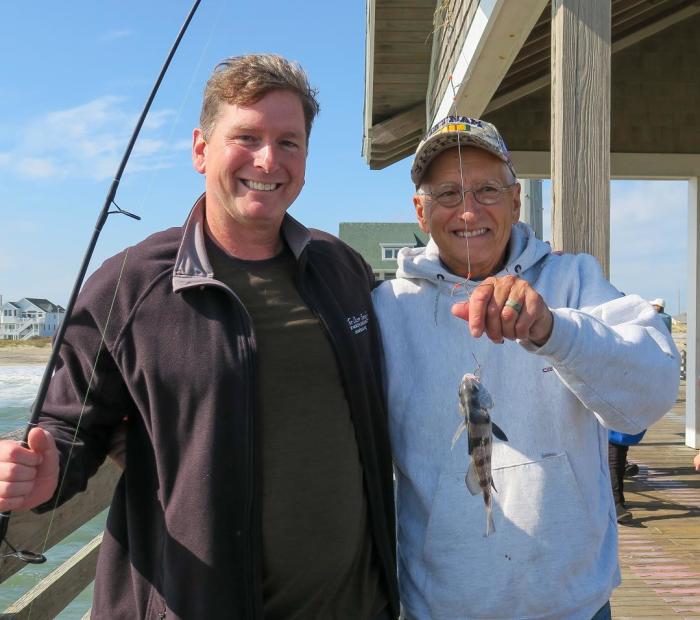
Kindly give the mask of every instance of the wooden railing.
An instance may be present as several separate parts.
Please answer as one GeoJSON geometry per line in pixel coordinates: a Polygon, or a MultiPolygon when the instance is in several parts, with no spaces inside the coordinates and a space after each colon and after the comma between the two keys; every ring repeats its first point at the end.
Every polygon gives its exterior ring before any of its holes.
{"type": "MultiPolygon", "coordinates": [[[[50,553],[49,550],[102,511],[109,505],[120,471],[109,459],[91,480],[86,491],[78,495],[54,511],[41,515],[30,512],[13,513],[10,523],[7,538],[15,548],[50,553]]],[[[55,617],[94,580],[97,556],[102,538],[101,533],[1,613],[0,620],[29,620],[47,620],[55,617]]],[[[25,566],[22,561],[13,557],[0,558],[0,584],[25,566]]],[[[5,435],[1,439],[17,439],[21,437],[21,431],[5,435]]],[[[4,542],[0,548],[0,556],[11,551],[4,542]]]]}

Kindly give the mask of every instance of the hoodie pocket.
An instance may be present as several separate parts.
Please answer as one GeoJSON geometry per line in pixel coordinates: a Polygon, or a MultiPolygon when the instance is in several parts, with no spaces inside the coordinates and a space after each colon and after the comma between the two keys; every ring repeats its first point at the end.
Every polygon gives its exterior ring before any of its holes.
{"type": "Polygon", "coordinates": [[[599,590],[599,584],[594,584],[595,562],[604,533],[596,531],[566,454],[558,454],[539,461],[493,469],[493,479],[498,492],[493,492],[493,512],[495,532],[485,538],[486,516],[482,494],[471,496],[465,485],[463,472],[444,472],[440,478],[427,529],[423,555],[427,574],[424,593],[433,618],[456,620],[460,618],[511,618],[544,617],[553,610],[567,610],[578,601],[585,601],[599,590]]]}

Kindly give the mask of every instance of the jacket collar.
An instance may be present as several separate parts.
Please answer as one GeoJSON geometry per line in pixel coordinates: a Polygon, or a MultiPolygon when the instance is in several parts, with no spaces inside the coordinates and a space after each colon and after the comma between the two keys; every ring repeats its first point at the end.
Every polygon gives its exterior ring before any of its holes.
{"type": "MultiPolygon", "coordinates": [[[[173,292],[177,292],[185,288],[201,285],[212,284],[215,280],[212,267],[206,252],[205,237],[205,194],[202,194],[195,203],[183,227],[182,239],[176,256],[172,279],[173,292]]],[[[298,261],[311,237],[309,230],[288,214],[285,214],[281,229],[282,236],[298,261]]]]}

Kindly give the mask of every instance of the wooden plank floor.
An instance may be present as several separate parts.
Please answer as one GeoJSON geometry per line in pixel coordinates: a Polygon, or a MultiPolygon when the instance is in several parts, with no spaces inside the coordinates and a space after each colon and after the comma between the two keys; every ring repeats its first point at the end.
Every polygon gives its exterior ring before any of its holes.
{"type": "Polygon", "coordinates": [[[669,413],[648,431],[641,444],[630,448],[628,459],[638,464],[641,472],[636,476],[625,480],[626,503],[635,518],[627,524],[619,525],[620,561],[622,572],[622,584],[615,592],[612,599],[613,616],[615,620],[637,620],[690,618],[700,620],[700,502],[700,473],[693,470],[692,461],[696,451],[684,445],[685,413],[685,387],[682,383],[677,403],[669,413]]]}

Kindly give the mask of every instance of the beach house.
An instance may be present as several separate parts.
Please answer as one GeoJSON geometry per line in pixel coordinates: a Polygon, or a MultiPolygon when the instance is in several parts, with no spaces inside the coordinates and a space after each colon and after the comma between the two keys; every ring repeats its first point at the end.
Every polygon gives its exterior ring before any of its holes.
{"type": "Polygon", "coordinates": [[[2,302],[2,298],[0,295],[0,339],[19,340],[25,340],[35,337],[52,337],[58,328],[65,313],[64,308],[46,299],[40,298],[23,298],[17,301],[2,302]]]}

